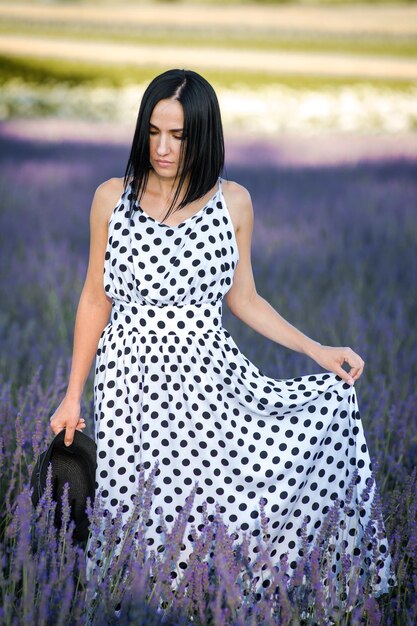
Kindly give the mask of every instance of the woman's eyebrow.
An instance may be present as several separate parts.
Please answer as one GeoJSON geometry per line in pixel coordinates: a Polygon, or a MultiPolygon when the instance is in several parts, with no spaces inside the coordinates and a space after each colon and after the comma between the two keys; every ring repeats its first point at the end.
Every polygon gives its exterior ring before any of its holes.
{"type": "MultiPolygon", "coordinates": [[[[183,132],[184,129],[182,128],[178,128],[180,129],[170,129],[170,132],[183,132]]],[[[157,130],[160,130],[156,125],[150,122],[149,126],[157,130]]]]}

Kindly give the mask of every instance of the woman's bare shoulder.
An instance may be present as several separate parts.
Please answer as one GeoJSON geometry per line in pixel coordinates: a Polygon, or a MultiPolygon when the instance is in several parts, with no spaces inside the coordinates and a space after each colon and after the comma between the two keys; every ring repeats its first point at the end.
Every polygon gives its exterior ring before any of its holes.
{"type": "Polygon", "coordinates": [[[112,178],[107,180],[98,186],[95,192],[92,207],[92,213],[95,213],[98,218],[108,221],[124,190],[124,178],[112,178]]]}
{"type": "Polygon", "coordinates": [[[223,194],[236,231],[245,223],[253,221],[253,209],[251,197],[249,191],[242,185],[233,181],[227,181],[225,180],[222,182],[223,194]]]}
{"type": "Polygon", "coordinates": [[[250,195],[248,190],[242,185],[236,182],[228,180],[222,180],[222,186],[223,190],[226,200],[230,199],[234,203],[247,203],[251,201],[250,195]]]}

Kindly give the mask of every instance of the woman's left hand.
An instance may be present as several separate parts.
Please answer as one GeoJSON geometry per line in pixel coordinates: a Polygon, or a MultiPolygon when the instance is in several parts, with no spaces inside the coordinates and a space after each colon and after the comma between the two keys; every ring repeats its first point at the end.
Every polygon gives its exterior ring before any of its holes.
{"type": "Polygon", "coordinates": [[[362,358],[349,347],[342,347],[320,346],[315,352],[314,359],[320,366],[326,370],[334,372],[349,384],[353,385],[355,381],[359,379],[363,371],[365,364],[362,358]],[[346,362],[350,367],[349,373],[341,366],[346,362]]]}

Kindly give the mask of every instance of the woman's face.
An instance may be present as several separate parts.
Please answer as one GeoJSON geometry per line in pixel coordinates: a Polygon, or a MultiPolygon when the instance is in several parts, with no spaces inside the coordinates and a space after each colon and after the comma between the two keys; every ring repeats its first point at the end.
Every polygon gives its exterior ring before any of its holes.
{"type": "Polygon", "coordinates": [[[152,112],[150,120],[150,163],[155,173],[162,178],[174,178],[179,175],[180,157],[183,135],[184,114],[182,106],[178,100],[170,99],[159,100],[152,112]]]}

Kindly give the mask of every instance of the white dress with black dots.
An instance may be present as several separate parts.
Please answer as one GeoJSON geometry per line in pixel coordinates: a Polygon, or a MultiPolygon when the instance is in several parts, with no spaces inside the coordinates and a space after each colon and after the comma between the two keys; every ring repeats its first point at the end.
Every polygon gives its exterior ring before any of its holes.
{"type": "MultiPolygon", "coordinates": [[[[159,222],[144,212],[137,202],[130,207],[130,186],[125,189],[110,219],[104,273],[105,292],[113,301],[111,318],[100,338],[97,351],[94,390],[97,461],[96,488],[101,490],[107,508],[113,515],[122,501],[124,515],[129,515],[141,464],[148,473],[158,460],[157,477],[147,534],[149,550],[163,551],[164,540],[160,522],[161,510],[169,531],[195,481],[199,483],[188,524],[201,529],[202,502],[207,501],[210,521],[218,504],[225,523],[240,541],[244,530],[249,537],[254,560],[260,527],[259,500],[263,496],[273,550],[270,558],[278,565],[283,554],[287,553],[292,570],[300,553],[300,525],[308,515],[308,535],[311,542],[337,497],[342,505],[355,467],[360,472],[353,499],[357,503],[371,473],[370,459],[353,389],[330,372],[284,380],[268,378],[243,355],[222,323],[222,299],[231,287],[239,255],[233,225],[224,199],[220,179],[218,190],[202,209],[174,227],[159,222]]],[[[353,555],[368,523],[369,506],[365,501],[365,514],[352,510],[341,518],[340,540],[353,555]]],[[[380,587],[388,586],[390,561],[384,528],[373,528],[371,535],[379,537],[376,548],[380,559],[380,587]]],[[[188,525],[178,566],[185,570],[191,547],[188,525]]],[[[340,559],[340,545],[336,550],[335,567],[340,559]]]]}

